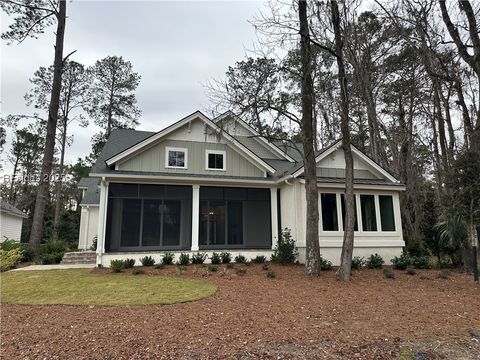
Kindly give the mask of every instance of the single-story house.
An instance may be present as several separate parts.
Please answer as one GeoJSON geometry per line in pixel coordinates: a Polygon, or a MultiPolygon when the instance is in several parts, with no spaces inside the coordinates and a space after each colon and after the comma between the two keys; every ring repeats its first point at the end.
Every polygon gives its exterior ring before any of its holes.
{"type": "Polygon", "coordinates": [[[27,218],[28,216],[20,210],[1,199],[0,200],[0,242],[7,240],[12,240],[20,242],[21,238],[23,219],[27,218]]]}
{"type": "MultiPolygon", "coordinates": [[[[79,248],[88,249],[97,238],[97,263],[107,267],[112,259],[134,258],[138,261],[142,256],[151,255],[159,262],[164,251],[177,253],[199,251],[208,253],[226,251],[251,258],[260,255],[270,256],[282,229],[289,228],[297,244],[300,263],[305,259],[306,204],[302,154],[291,147],[268,141],[230,111],[212,120],[198,111],[157,132],[151,132],[119,129],[112,132],[91,171],[88,178],[81,181],[80,186],[83,191],[79,248]]],[[[401,253],[404,246],[398,193],[405,188],[394,176],[358,149],[353,146],[354,163],[356,215],[354,255],[365,256],[378,252],[386,261],[401,253]]],[[[316,154],[320,215],[319,228],[319,240],[322,256],[338,265],[343,241],[344,213],[344,158],[341,142],[337,141],[316,154]]]]}

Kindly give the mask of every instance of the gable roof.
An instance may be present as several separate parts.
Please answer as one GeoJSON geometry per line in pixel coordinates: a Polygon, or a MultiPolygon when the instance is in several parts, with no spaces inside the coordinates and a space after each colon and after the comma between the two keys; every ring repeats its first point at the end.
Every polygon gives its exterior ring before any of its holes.
{"type": "Polygon", "coordinates": [[[13,216],[21,217],[22,218],[27,218],[28,216],[22,211],[18,209],[17,208],[1,199],[0,200],[0,210],[13,216]]]}
{"type": "Polygon", "coordinates": [[[270,165],[234,137],[227,133],[222,131],[220,127],[201,112],[197,111],[162,130],[149,136],[112,156],[105,159],[105,163],[107,166],[111,166],[117,162],[134,153],[142,149],[152,143],[166,136],[191,121],[197,119],[199,119],[212,128],[216,130],[224,136],[233,145],[241,151],[248,157],[264,169],[274,174],[275,170],[270,165]]]}

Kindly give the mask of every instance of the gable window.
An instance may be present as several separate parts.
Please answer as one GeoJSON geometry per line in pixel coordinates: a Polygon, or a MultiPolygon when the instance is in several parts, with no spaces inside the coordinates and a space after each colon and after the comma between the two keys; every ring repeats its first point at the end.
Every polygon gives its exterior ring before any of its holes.
{"type": "Polygon", "coordinates": [[[376,211],[375,204],[375,199],[374,195],[365,195],[361,194],[360,197],[361,213],[362,219],[362,223],[363,231],[377,231],[376,211]]]}
{"type": "Polygon", "coordinates": [[[321,200],[323,231],[338,231],[339,229],[338,225],[337,204],[337,198],[335,193],[321,193],[321,200]]]}
{"type": "Polygon", "coordinates": [[[394,209],[393,208],[393,199],[391,195],[379,195],[379,203],[380,209],[381,225],[382,231],[395,231],[394,209]]]}
{"type": "Polygon", "coordinates": [[[187,157],[188,153],[186,148],[180,148],[166,147],[166,151],[165,153],[166,157],[165,162],[165,167],[168,168],[178,168],[187,169],[187,157]]]}
{"type": "Polygon", "coordinates": [[[226,153],[225,151],[213,150],[206,150],[206,170],[215,170],[224,171],[226,170],[226,166],[225,161],[226,153]]]}

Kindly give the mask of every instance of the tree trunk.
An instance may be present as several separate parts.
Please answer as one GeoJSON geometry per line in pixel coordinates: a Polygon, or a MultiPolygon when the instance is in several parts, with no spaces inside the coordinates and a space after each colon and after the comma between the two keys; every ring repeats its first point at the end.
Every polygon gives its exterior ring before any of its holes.
{"type": "Polygon", "coordinates": [[[313,126],[313,91],[312,68],[309,28],[307,14],[307,2],[304,0],[299,0],[298,6],[300,26],[301,44],[302,80],[301,88],[302,116],[301,120],[303,136],[305,188],[306,192],[306,248],[305,275],[310,276],[318,276],[320,272],[320,255],[318,229],[319,218],[318,207],[318,195],[316,171],[316,164],[314,148],[314,136],[316,132],[313,126]]]}
{"type": "Polygon", "coordinates": [[[41,171],[37,193],[29,243],[34,253],[38,255],[40,250],[40,244],[43,234],[43,227],[44,215],[49,193],[49,186],[53,163],[54,150],[60,98],[63,56],[63,48],[66,18],[66,0],[60,0],[57,16],[57,25],[54,64],[54,73],[47,125],[46,137],[44,153],[41,171]]]}
{"type": "Polygon", "coordinates": [[[53,230],[53,239],[58,241],[59,237],[58,228],[60,223],[61,211],[63,209],[62,188],[63,180],[64,162],[66,146],[67,136],[67,131],[68,119],[64,118],[62,133],[61,146],[61,150],[59,168],[59,177],[56,183],[55,208],[53,230]]]}
{"type": "Polygon", "coordinates": [[[345,158],[345,206],[346,212],[343,243],[341,255],[341,261],[340,266],[337,272],[337,278],[342,281],[350,281],[351,275],[351,266],[354,242],[354,229],[355,221],[353,184],[354,180],[353,167],[353,157],[351,149],[351,145],[349,121],[349,110],[347,81],[345,71],[345,65],[343,55],[343,41],[342,37],[340,16],[337,1],[331,0],[331,12],[334,35],[335,50],[338,69],[338,77],[340,85],[341,103],[340,115],[341,119],[342,145],[345,158]]]}

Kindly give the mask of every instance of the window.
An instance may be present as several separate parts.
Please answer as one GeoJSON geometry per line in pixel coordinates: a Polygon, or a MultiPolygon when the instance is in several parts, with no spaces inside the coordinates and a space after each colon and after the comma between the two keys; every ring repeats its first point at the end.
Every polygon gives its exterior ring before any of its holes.
{"type": "Polygon", "coordinates": [[[168,168],[180,168],[187,169],[187,149],[185,148],[178,148],[166,147],[166,152],[165,167],[168,168]]]}
{"type": "Polygon", "coordinates": [[[338,225],[337,204],[336,193],[322,193],[321,196],[322,218],[323,228],[324,231],[339,231],[338,225]]]}
{"type": "Polygon", "coordinates": [[[388,195],[379,195],[379,201],[381,221],[381,225],[382,231],[395,231],[395,225],[393,205],[393,200],[392,196],[388,195]]]}
{"type": "Polygon", "coordinates": [[[362,219],[363,231],[377,231],[376,211],[375,206],[375,200],[374,195],[360,195],[361,213],[362,219]]]}
{"type": "Polygon", "coordinates": [[[206,169],[209,170],[217,170],[224,171],[226,170],[225,163],[225,151],[210,150],[206,150],[206,169]]]}
{"type": "MultiPolygon", "coordinates": [[[[346,222],[346,218],[345,199],[345,195],[343,194],[341,194],[341,206],[342,214],[343,230],[345,230],[346,222]]],[[[358,231],[358,220],[356,202],[356,195],[354,195],[354,208],[355,220],[354,231],[358,231]]]]}

